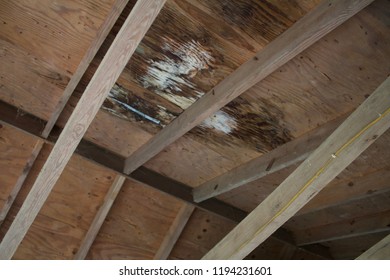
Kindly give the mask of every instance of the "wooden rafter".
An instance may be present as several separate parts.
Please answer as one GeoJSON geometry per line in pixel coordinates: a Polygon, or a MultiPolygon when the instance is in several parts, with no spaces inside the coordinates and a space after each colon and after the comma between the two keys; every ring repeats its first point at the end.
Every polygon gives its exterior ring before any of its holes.
{"type": "Polygon", "coordinates": [[[11,258],[33,222],[66,165],[109,92],[135,50],[165,3],[165,0],[146,0],[137,2],[97,70],[72,114],[47,160],[36,180],[30,192],[11,226],[0,245],[0,259],[9,259],[11,258]]]}
{"type": "Polygon", "coordinates": [[[325,0],[312,11],[305,16],[286,31],[270,43],[250,60],[242,65],[235,71],[195,103],[187,109],[178,117],[156,135],[127,158],[124,171],[127,175],[132,172],[156,155],[161,151],[211,115],[244,92],[300,53],[365,7],[374,0],[355,0],[335,1],[325,0]]]}
{"type": "Polygon", "coordinates": [[[356,259],[358,260],[389,260],[390,258],[390,234],[376,244],[361,255],[356,259]]]}
{"type": "Polygon", "coordinates": [[[290,218],[333,179],[383,133],[390,127],[390,78],[387,78],[362,105],[361,105],[327,139],[272,193],[236,227],[206,255],[203,259],[238,259],[243,258],[267,238],[290,218]]]}
{"type": "Polygon", "coordinates": [[[103,202],[90,226],[88,231],[83,240],[77,252],[74,257],[74,259],[83,260],[86,256],[96,237],[114,202],[124,183],[126,178],[120,175],[117,175],[114,180],[105,197],[103,202]]]}
{"type": "Polygon", "coordinates": [[[194,201],[199,202],[218,195],[253,181],[300,162],[307,158],[309,154],[317,148],[337,127],[347,116],[342,116],[319,127],[298,138],[287,143],[261,156],[233,169],[195,188],[193,192],[194,196],[194,201]]]}
{"type": "Polygon", "coordinates": [[[195,207],[189,204],[184,204],[180,209],[178,213],[170,227],[166,235],[154,257],[154,259],[159,260],[166,260],[171,252],[173,248],[180,236],[184,228],[192,214],[195,208],[195,207]]]}
{"type": "MultiPolygon", "coordinates": [[[[42,131],[42,137],[47,138],[55,124],[59,116],[69,99],[75,88],[102,44],[109,33],[109,32],[120,15],[129,0],[117,0],[114,4],[106,19],[102,24],[96,36],[80,63],[76,71],[72,76],[61,97],[52,115],[42,131]]],[[[4,206],[0,211],[0,223],[4,220],[8,212],[23,184],[42,148],[44,143],[42,140],[38,140],[26,165],[13,188],[8,200],[4,206]]]]}

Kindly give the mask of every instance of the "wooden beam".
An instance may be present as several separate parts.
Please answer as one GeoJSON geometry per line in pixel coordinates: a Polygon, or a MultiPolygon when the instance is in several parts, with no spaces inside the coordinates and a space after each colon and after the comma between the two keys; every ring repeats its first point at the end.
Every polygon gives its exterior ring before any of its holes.
{"type": "Polygon", "coordinates": [[[390,127],[390,78],[387,78],[362,104],[318,148],[272,193],[236,227],[206,255],[203,259],[242,259],[267,238],[290,218],[333,179],[383,133],[390,127]]]}
{"type": "Polygon", "coordinates": [[[99,209],[92,223],[77,252],[74,257],[74,259],[79,260],[83,260],[86,256],[96,237],[105,219],[124,183],[126,178],[118,174],[115,178],[113,183],[107,193],[102,204],[99,209]]]}
{"type": "Polygon", "coordinates": [[[390,168],[386,168],[369,174],[363,175],[363,176],[339,183],[329,184],[323,192],[321,192],[303,207],[295,216],[296,217],[326,208],[333,207],[367,197],[379,194],[388,191],[390,188],[390,168]]]}
{"type": "Polygon", "coordinates": [[[356,259],[359,260],[390,260],[390,235],[389,235],[383,239],[376,244],[361,255],[356,259]]]}
{"type": "Polygon", "coordinates": [[[154,257],[155,260],[166,260],[169,256],[173,248],[181,234],[184,228],[192,214],[195,208],[195,207],[189,204],[184,204],[180,209],[175,219],[171,225],[166,235],[154,257]]]}
{"type": "Polygon", "coordinates": [[[41,139],[38,139],[34,147],[30,157],[27,161],[22,173],[19,177],[12,190],[8,197],[8,198],[3,207],[0,211],[0,225],[1,225],[9,211],[26,178],[30,170],[34,163],[42,148],[44,143],[41,139]]]}
{"type": "Polygon", "coordinates": [[[46,124],[42,134],[43,138],[47,138],[64,108],[79,82],[107,36],[122,12],[126,5],[129,0],[116,0],[110,12],[101,26],[99,30],[91,44],[89,48],[82,59],[76,71],[72,76],[50,118],[46,124]]]}
{"type": "Polygon", "coordinates": [[[316,149],[338,126],[347,116],[342,116],[323,125],[298,138],[291,141],[261,156],[233,169],[197,187],[193,191],[194,201],[199,202],[226,192],[263,177],[302,161],[308,157],[310,153],[316,149]]]}
{"type": "MultiPolygon", "coordinates": [[[[88,141],[82,139],[76,150],[77,154],[95,163],[114,171],[130,180],[134,180],[162,192],[193,205],[198,208],[231,221],[238,223],[247,216],[247,212],[214,198],[209,199],[200,203],[195,203],[192,199],[192,189],[191,187],[155,172],[144,167],[141,167],[129,175],[123,173],[124,158],[114,153],[88,141]]],[[[18,113],[18,109],[10,105],[5,106],[0,100],[0,119],[6,120],[6,123],[0,120],[0,124],[11,125],[18,129],[22,130],[37,137],[41,137],[39,131],[35,127],[41,127],[43,121],[31,115],[22,113],[23,121],[21,122],[15,120],[18,113]],[[8,112],[5,117],[2,114],[2,107],[6,107],[8,112]]],[[[283,229],[278,229],[271,237],[295,246],[294,240],[291,234],[283,229]]],[[[324,259],[329,259],[329,253],[323,253],[327,250],[318,250],[318,248],[308,247],[300,249],[319,256],[324,259]]],[[[48,145],[54,145],[62,130],[55,126],[48,140],[42,138],[48,145]]]]}
{"type": "Polygon", "coordinates": [[[270,43],[250,60],[242,65],[230,75],[186,110],[155,136],[126,159],[124,171],[127,175],[132,172],[152,158],[169,145],[221,108],[234,99],[310,46],[365,7],[374,0],[351,0],[337,1],[325,0],[286,31],[270,43]]]}
{"type": "Polygon", "coordinates": [[[381,213],[377,213],[361,217],[357,217],[339,222],[315,227],[302,230],[294,231],[295,239],[298,246],[301,246],[336,240],[370,234],[374,233],[390,231],[390,211],[386,211],[381,213]]]}
{"type": "Polygon", "coordinates": [[[142,39],[165,3],[165,0],[146,0],[137,2],[108,51],[97,70],[72,114],[47,160],[36,180],[30,192],[5,237],[0,245],[0,259],[10,259],[27,232],[44,203],[66,165],[109,92],[112,87],[129,60],[139,43],[142,39]]]}

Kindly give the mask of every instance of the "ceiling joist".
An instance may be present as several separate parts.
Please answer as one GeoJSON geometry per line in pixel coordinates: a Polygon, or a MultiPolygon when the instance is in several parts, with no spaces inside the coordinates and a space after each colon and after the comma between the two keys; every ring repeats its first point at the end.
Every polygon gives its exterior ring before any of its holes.
{"type": "Polygon", "coordinates": [[[92,79],[67,123],[50,155],[41,171],[24,203],[15,219],[0,245],[0,259],[10,259],[13,255],[51,191],[73,153],[115,82],[126,65],[139,43],[142,39],[165,3],[165,0],[157,1],[138,1],[118,34],[92,79]]]}
{"type": "Polygon", "coordinates": [[[327,139],[272,193],[235,228],[209,252],[202,259],[242,259],[267,238],[297,212],[369,146],[390,127],[390,78],[388,78],[350,115],[327,139]]]}
{"type": "Polygon", "coordinates": [[[390,258],[390,235],[389,235],[383,239],[376,244],[361,255],[356,259],[358,260],[389,260],[390,258]]]}

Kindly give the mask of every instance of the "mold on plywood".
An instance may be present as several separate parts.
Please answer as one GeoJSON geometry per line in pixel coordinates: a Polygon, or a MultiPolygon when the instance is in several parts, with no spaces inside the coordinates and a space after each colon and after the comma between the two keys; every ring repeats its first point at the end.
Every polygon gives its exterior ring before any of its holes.
{"type": "Polygon", "coordinates": [[[157,59],[147,59],[148,64],[145,75],[141,76],[139,80],[144,87],[152,90],[159,95],[164,97],[170,101],[183,109],[187,108],[199,98],[204,95],[204,92],[198,89],[192,79],[199,71],[211,68],[214,60],[210,51],[199,42],[192,39],[184,43],[180,43],[169,37],[162,37],[162,50],[163,54],[161,58],[157,59]],[[190,97],[179,95],[183,91],[193,91],[196,97],[190,97]]]}
{"type": "Polygon", "coordinates": [[[191,134],[206,143],[210,141],[223,145],[244,145],[251,149],[261,152],[266,152],[275,148],[291,140],[292,136],[288,129],[283,124],[284,115],[282,111],[274,105],[265,99],[260,98],[258,103],[252,103],[242,98],[237,98],[205,121],[191,132],[191,134]]]}
{"type": "Polygon", "coordinates": [[[149,123],[155,126],[160,127],[164,126],[173,120],[176,116],[175,114],[169,111],[165,107],[158,105],[156,106],[136,95],[117,84],[115,84],[111,90],[109,94],[102,107],[105,110],[121,118],[131,120],[136,122],[149,123]]]}

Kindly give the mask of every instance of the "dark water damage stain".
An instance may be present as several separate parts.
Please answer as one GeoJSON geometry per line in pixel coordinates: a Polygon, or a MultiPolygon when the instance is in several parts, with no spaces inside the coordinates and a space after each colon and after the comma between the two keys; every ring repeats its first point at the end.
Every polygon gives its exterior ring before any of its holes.
{"type": "Polygon", "coordinates": [[[258,37],[260,36],[268,41],[275,39],[279,35],[288,27],[292,25],[293,21],[281,10],[277,6],[272,4],[272,1],[236,0],[235,1],[227,0],[220,1],[209,1],[208,4],[215,13],[221,15],[224,19],[224,20],[233,25],[238,27],[254,39],[259,39],[258,37]]]}
{"type": "Polygon", "coordinates": [[[239,97],[230,103],[218,112],[205,121],[199,126],[192,130],[191,134],[206,141],[213,141],[218,144],[235,146],[236,145],[245,145],[249,148],[261,152],[267,152],[293,139],[290,131],[281,124],[281,120],[283,120],[284,116],[283,112],[268,101],[264,99],[259,99],[259,102],[251,103],[244,99],[239,97]]]}
{"type": "Polygon", "coordinates": [[[153,125],[160,128],[163,127],[172,121],[177,115],[169,111],[164,107],[159,105],[155,105],[133,94],[133,93],[117,84],[116,83],[110,91],[109,95],[104,102],[102,108],[107,111],[123,119],[129,120],[135,122],[139,122],[153,125]]]}

